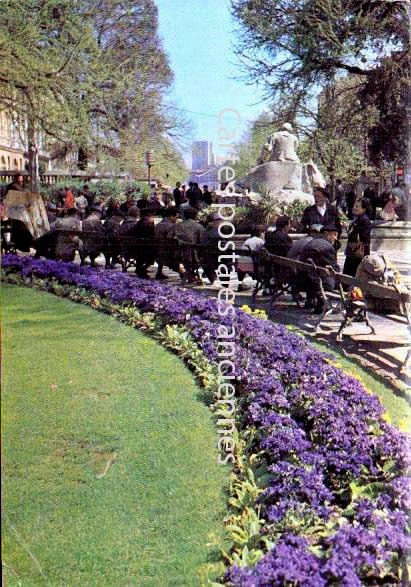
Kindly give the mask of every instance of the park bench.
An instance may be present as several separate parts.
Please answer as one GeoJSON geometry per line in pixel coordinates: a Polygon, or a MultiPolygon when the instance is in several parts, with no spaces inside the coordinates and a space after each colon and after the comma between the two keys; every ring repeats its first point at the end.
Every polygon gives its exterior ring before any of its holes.
{"type": "MultiPolygon", "coordinates": [[[[260,250],[257,254],[253,253],[252,257],[254,262],[257,284],[253,293],[253,299],[264,286],[271,291],[271,305],[283,293],[289,290],[290,283],[276,284],[273,267],[278,265],[288,269],[291,277],[297,273],[305,274],[318,281],[321,293],[325,301],[324,310],[315,325],[314,332],[318,332],[324,319],[332,313],[340,313],[342,316],[336,337],[337,341],[341,341],[343,337],[345,328],[353,322],[365,322],[370,329],[371,334],[377,334],[370,320],[367,302],[367,294],[376,298],[393,301],[397,303],[400,310],[399,316],[406,321],[411,335],[411,290],[401,291],[396,287],[392,287],[371,282],[367,282],[335,271],[331,268],[327,269],[315,266],[314,263],[307,263],[268,253],[260,250]],[[335,278],[336,286],[336,293],[325,291],[322,285],[322,280],[331,275],[335,278]],[[356,287],[360,288],[364,297],[360,300],[352,299],[345,290],[344,285],[350,289],[356,287]]],[[[411,352],[409,349],[403,366],[407,366],[411,357],[411,352]]],[[[398,315],[394,314],[385,315],[388,319],[398,320],[398,315]]],[[[379,314],[374,309],[372,313],[379,314]]]]}

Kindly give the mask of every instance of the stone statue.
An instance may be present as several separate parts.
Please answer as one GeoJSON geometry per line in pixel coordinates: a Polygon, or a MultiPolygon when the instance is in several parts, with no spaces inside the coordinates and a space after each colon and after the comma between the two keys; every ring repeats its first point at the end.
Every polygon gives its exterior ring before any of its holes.
{"type": "MultiPolygon", "coordinates": [[[[267,142],[263,147],[256,166],[252,168],[245,177],[237,179],[230,184],[230,189],[235,191],[234,195],[242,195],[236,191],[248,190],[248,198],[252,201],[257,200],[261,193],[268,192],[273,199],[284,202],[292,202],[296,200],[312,201],[312,188],[314,184],[325,188],[325,181],[315,163],[311,161],[302,165],[296,152],[298,145],[298,140],[290,123],[286,123],[281,126],[280,131],[276,132],[268,138],[267,142]]],[[[226,188],[225,196],[230,193],[226,188]]]]}
{"type": "Polygon", "coordinates": [[[293,129],[291,123],[284,123],[281,127],[280,131],[276,132],[268,138],[267,143],[264,144],[261,154],[257,162],[257,166],[268,161],[285,161],[300,162],[296,150],[299,144],[296,136],[292,133],[293,129]]]}

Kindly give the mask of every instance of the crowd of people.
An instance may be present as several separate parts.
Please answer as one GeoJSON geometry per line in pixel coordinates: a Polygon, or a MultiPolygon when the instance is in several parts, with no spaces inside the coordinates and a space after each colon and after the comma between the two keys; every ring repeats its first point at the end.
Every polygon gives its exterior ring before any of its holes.
{"type": "MultiPolygon", "coordinates": [[[[211,205],[215,197],[205,184],[202,189],[195,183],[190,183],[187,188],[178,181],[174,190],[155,190],[150,198],[143,198],[138,192],[128,194],[123,204],[113,197],[105,201],[95,197],[87,185],[77,192],[67,186],[48,201],[46,206],[52,235],[59,231],[65,237],[57,239],[54,254],[57,259],[72,261],[77,250],[84,261],[88,256],[93,265],[101,250],[94,239],[87,238],[89,234],[101,234],[101,240],[109,243],[131,237],[153,243],[141,252],[136,262],[136,274],[147,279],[149,267],[157,262],[156,279],[166,279],[165,267],[177,272],[189,282],[201,282],[198,270],[201,266],[204,274],[212,283],[216,278],[216,269],[218,265],[218,226],[221,221],[216,213],[210,216],[205,226],[196,219],[201,208],[211,205]],[[208,251],[207,255],[200,259],[200,248],[208,251]]],[[[327,189],[314,187],[314,204],[304,210],[297,231],[306,235],[302,238],[291,240],[291,219],[286,216],[279,216],[272,226],[255,226],[242,248],[251,254],[242,253],[236,265],[240,288],[244,287],[246,275],[253,278],[253,253],[264,248],[269,253],[305,262],[309,261],[320,267],[330,267],[335,271],[341,270],[337,262],[337,253],[343,228],[340,217],[340,210],[346,210],[351,218],[347,231],[347,241],[343,273],[355,276],[362,259],[370,254],[372,219],[375,215],[376,200],[368,188],[360,198],[354,198],[351,206],[351,192],[345,192],[338,179],[334,199],[330,198],[327,189]]],[[[306,292],[306,306],[319,313],[323,310],[323,299],[318,290],[318,284],[304,278],[304,289],[298,276],[294,276],[292,287],[293,295],[297,297],[302,289],[306,292]]],[[[24,251],[34,247],[40,255],[47,251],[47,235],[34,244],[26,233],[17,235],[16,247],[24,251]]],[[[280,283],[291,276],[281,266],[274,267],[274,277],[280,283]]],[[[111,256],[109,246],[105,253],[107,266],[112,266],[119,260],[114,252],[111,256]]],[[[8,189],[22,190],[21,176],[17,176],[8,189]]],[[[332,274],[322,282],[325,288],[332,290],[334,286],[332,274]]]]}

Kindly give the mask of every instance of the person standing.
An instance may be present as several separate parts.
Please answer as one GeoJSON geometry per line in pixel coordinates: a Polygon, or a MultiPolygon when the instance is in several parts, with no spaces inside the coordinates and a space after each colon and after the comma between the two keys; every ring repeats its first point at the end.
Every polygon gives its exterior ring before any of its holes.
{"type": "Polygon", "coordinates": [[[178,272],[178,263],[176,258],[175,251],[171,243],[174,242],[177,218],[178,213],[176,207],[171,207],[166,209],[162,212],[163,217],[162,221],[155,226],[156,259],[158,264],[158,268],[156,276],[156,280],[167,279],[167,277],[163,272],[163,267],[166,266],[178,272]]]}
{"type": "Polygon", "coordinates": [[[173,192],[173,197],[177,211],[183,201],[183,194],[181,188],[181,182],[176,182],[176,186],[173,192]]]}
{"type": "Polygon", "coordinates": [[[329,225],[336,226],[339,235],[341,234],[342,226],[337,208],[329,203],[327,199],[327,193],[323,188],[316,186],[318,187],[314,187],[314,198],[315,204],[306,208],[304,211],[301,223],[305,233],[307,232],[310,226],[314,224],[321,224],[322,226],[329,225]]]}
{"type": "Polygon", "coordinates": [[[73,193],[70,188],[67,185],[64,189],[65,194],[64,197],[64,207],[66,211],[70,210],[71,209],[76,208],[75,198],[73,193]]]}
{"type": "Polygon", "coordinates": [[[343,184],[341,179],[337,179],[336,181],[335,196],[335,204],[337,209],[342,208],[344,208],[345,202],[345,192],[343,184]]]}
{"type": "Polygon", "coordinates": [[[75,203],[78,213],[80,220],[84,220],[86,216],[86,211],[88,206],[88,202],[85,196],[80,192],[78,196],[75,199],[75,203]]]}
{"type": "Polygon", "coordinates": [[[187,192],[187,198],[189,203],[191,207],[198,211],[201,207],[202,192],[201,191],[198,185],[198,183],[192,183],[191,186],[187,192]]]}
{"type": "Polygon", "coordinates": [[[205,204],[207,206],[211,206],[212,204],[212,195],[210,191],[208,190],[208,186],[204,184],[203,189],[202,200],[205,204]]]}
{"type": "Polygon", "coordinates": [[[185,270],[188,282],[195,282],[196,278],[195,272],[199,264],[199,256],[195,245],[200,245],[205,243],[206,239],[206,230],[201,224],[196,221],[198,211],[193,208],[189,207],[185,211],[183,221],[176,224],[175,236],[181,248],[182,260],[185,270]]]}
{"type": "MultiPolygon", "coordinates": [[[[370,202],[370,219],[375,221],[376,217],[376,209],[379,203],[378,193],[376,189],[369,185],[364,191],[363,197],[369,200],[370,202]]],[[[377,188],[378,190],[378,186],[376,186],[377,188]]]]}
{"type": "Polygon", "coordinates": [[[361,198],[355,202],[352,211],[354,218],[348,229],[348,238],[346,250],[346,257],[343,270],[343,273],[354,277],[358,267],[363,257],[370,254],[370,249],[371,231],[372,225],[369,217],[370,203],[367,198],[361,198]]]}
{"type": "Polygon", "coordinates": [[[137,223],[134,233],[137,239],[143,239],[147,241],[147,243],[142,244],[142,249],[141,256],[136,261],[136,272],[139,277],[144,278],[149,278],[147,271],[150,266],[154,263],[155,251],[155,220],[154,222],[155,211],[150,208],[143,208],[140,212],[140,219],[137,223]]]}
{"type": "Polygon", "coordinates": [[[7,195],[8,191],[25,191],[24,186],[24,178],[22,174],[15,174],[13,178],[13,182],[7,185],[5,195],[7,195]]]}

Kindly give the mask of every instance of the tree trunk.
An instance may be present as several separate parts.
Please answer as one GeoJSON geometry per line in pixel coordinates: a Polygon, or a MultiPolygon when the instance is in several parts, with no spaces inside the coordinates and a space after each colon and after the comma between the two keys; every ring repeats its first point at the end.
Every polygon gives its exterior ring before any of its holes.
{"type": "Polygon", "coordinates": [[[39,174],[38,163],[38,150],[36,140],[35,126],[32,120],[29,120],[28,125],[28,153],[29,163],[30,185],[30,191],[37,193],[38,189],[39,174]]]}

